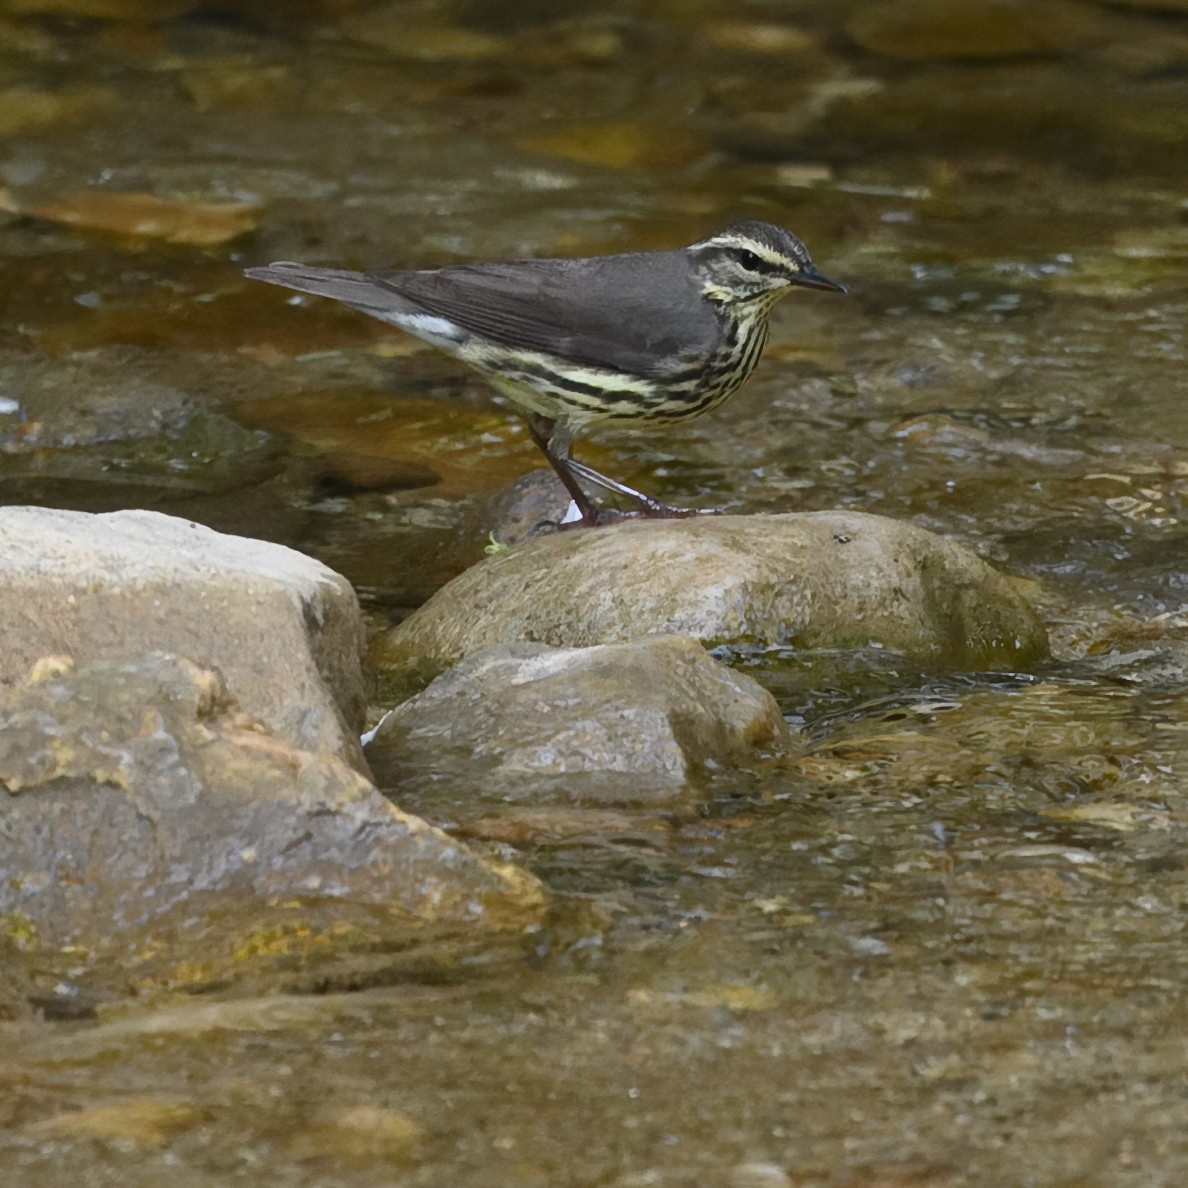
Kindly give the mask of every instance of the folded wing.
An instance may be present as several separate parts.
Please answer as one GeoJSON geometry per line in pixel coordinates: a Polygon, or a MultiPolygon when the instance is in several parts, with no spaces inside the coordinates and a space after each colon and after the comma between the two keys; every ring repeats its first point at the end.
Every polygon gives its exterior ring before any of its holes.
{"type": "Polygon", "coordinates": [[[416,315],[430,314],[507,350],[537,352],[594,367],[657,378],[693,366],[716,351],[724,326],[714,306],[704,300],[682,252],[663,252],[601,257],[583,260],[537,260],[451,266],[437,270],[361,273],[284,263],[247,270],[247,276],[345,302],[361,311],[417,332],[416,315]]]}

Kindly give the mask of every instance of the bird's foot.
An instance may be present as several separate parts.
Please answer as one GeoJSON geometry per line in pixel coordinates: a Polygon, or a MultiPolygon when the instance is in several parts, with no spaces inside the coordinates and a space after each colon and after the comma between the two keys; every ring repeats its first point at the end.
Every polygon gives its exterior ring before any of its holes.
{"type": "Polygon", "coordinates": [[[603,508],[593,508],[589,512],[571,517],[567,516],[558,521],[544,520],[537,523],[533,529],[531,535],[543,535],[575,529],[603,527],[628,520],[643,518],[642,512],[633,510],[625,511],[603,508]]]}
{"type": "Polygon", "coordinates": [[[680,519],[724,514],[722,509],[691,509],[671,506],[651,499],[648,504],[634,509],[624,510],[605,508],[594,508],[586,514],[568,515],[559,521],[544,520],[538,523],[532,531],[532,535],[540,535],[580,528],[591,528],[604,527],[628,521],[654,519],[680,519]]]}
{"type": "MultiPolygon", "coordinates": [[[[583,521],[587,526],[618,522],[623,519],[649,518],[672,519],[703,515],[721,514],[719,509],[687,509],[669,505],[616,480],[611,479],[588,466],[570,458],[566,462],[567,467],[579,477],[636,505],[635,511],[609,513],[596,508],[594,519],[589,519],[589,511],[583,521]]],[[[565,520],[576,519],[579,513],[573,504],[565,520]]]]}

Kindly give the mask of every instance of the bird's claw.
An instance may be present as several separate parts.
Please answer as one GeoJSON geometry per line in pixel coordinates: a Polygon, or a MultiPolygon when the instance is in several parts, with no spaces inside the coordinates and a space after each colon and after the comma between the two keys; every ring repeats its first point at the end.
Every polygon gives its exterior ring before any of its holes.
{"type": "Polygon", "coordinates": [[[558,521],[542,520],[532,529],[532,535],[540,535],[580,528],[597,528],[634,520],[663,519],[680,519],[723,514],[723,510],[718,508],[700,509],[687,509],[655,502],[649,506],[628,510],[594,508],[591,513],[575,519],[558,521]]]}

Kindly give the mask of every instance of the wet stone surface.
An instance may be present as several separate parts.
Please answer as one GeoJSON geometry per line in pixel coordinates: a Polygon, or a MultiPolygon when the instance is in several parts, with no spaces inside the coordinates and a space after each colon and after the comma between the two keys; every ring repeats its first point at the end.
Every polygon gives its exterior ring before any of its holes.
{"type": "MultiPolygon", "coordinates": [[[[219,676],[175,657],[153,652],[135,660],[98,662],[75,669],[63,660],[46,660],[0,701],[0,920],[10,959],[35,992],[26,998],[52,1015],[84,1014],[105,998],[166,988],[315,988],[399,979],[401,947],[417,945],[426,966],[436,957],[448,968],[451,933],[468,934],[463,950],[504,946],[539,915],[543,903],[534,879],[520,871],[487,863],[438,831],[392,807],[358,772],[333,756],[302,751],[236,711],[219,676]]],[[[8,1000],[0,1012],[19,1014],[20,1000],[8,1000]]]]}
{"type": "MultiPolygon", "coordinates": [[[[256,996],[213,980],[203,996],[87,1004],[91,1018],[47,1022],[29,1002],[68,1000],[79,956],[39,966],[27,922],[8,917],[0,944],[0,993],[18,1018],[0,1023],[0,1168],[23,1188],[272,1185],[687,1186],[1179,1188],[1186,1180],[1184,876],[1188,374],[1184,161],[1188,11],[1183,0],[640,4],[306,3],[23,0],[0,14],[0,500],[94,511],[146,506],[317,556],[359,589],[372,629],[384,632],[478,560],[509,518],[508,487],[540,462],[518,420],[475,376],[351,310],[251,287],[241,268],[275,259],[412,268],[475,259],[675,247],[744,216],[788,225],[852,295],[782,303],[764,360],[750,385],[708,419],[655,431],[600,430],[576,448],[589,465],[673,503],[748,513],[836,511],[881,515],[944,535],[1028,586],[1052,642],[1052,658],[1020,672],[937,668],[881,648],[725,647],[716,654],[772,690],[801,742],[756,773],[722,773],[694,806],[635,807],[491,802],[465,784],[409,789],[396,802],[545,881],[552,909],[524,935],[525,957],[461,949],[441,961],[408,937],[354,955],[403,979],[354,994],[256,996]]],[[[309,938],[335,934],[330,911],[323,931],[256,934],[243,956],[283,966],[309,938]]],[[[79,804],[57,785],[25,795],[79,804]]]]}
{"type": "Polygon", "coordinates": [[[967,550],[903,522],[854,513],[815,513],[804,515],[694,518],[629,522],[612,528],[551,534],[515,550],[501,551],[447,585],[400,626],[373,640],[368,660],[395,688],[412,687],[479,649],[528,641],[579,647],[628,641],[659,632],[681,633],[725,647],[885,648],[943,668],[1028,668],[1048,655],[1047,635],[1029,603],[1010,582],[967,550]]]}
{"type": "Polygon", "coordinates": [[[59,654],[79,661],[133,658],[151,651],[170,652],[219,671],[241,710],[306,751],[332,754],[365,771],[357,740],[363,714],[362,625],[355,593],[341,576],[296,551],[258,541],[216,533],[198,524],[153,512],[129,511],[98,516],[32,507],[0,507],[0,683],[16,681],[40,658],[59,654]]]}
{"type": "Polygon", "coordinates": [[[791,743],[775,698],[748,676],[733,672],[706,653],[696,638],[674,635],[656,635],[632,641],[579,648],[558,648],[522,643],[487,649],[471,655],[381,720],[364,752],[377,782],[399,800],[441,784],[474,798],[519,803],[660,804],[696,798],[714,772],[756,767],[761,754],[782,753],[791,743]]]}

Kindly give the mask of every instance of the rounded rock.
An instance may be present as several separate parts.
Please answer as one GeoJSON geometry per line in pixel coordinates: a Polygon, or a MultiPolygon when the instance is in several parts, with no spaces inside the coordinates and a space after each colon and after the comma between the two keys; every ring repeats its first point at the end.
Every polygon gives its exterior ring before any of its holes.
{"type": "Polygon", "coordinates": [[[465,657],[486,648],[526,641],[560,647],[587,647],[659,634],[683,634],[711,644],[816,648],[883,647],[938,666],[964,670],[1020,669],[1048,656],[1048,640],[1040,620],[1014,584],[961,545],[907,523],[862,513],[823,512],[760,516],[722,516],[670,521],[651,520],[548,536],[486,559],[447,584],[413,615],[375,640],[369,658],[399,692],[411,693],[465,657]]]}

